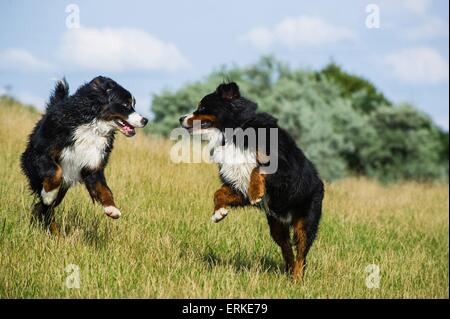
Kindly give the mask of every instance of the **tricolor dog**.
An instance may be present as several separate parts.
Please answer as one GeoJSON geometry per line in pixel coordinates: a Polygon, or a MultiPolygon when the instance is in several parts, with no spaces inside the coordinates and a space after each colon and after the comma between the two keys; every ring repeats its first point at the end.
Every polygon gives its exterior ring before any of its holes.
{"type": "Polygon", "coordinates": [[[218,222],[227,216],[229,207],[253,204],[259,206],[266,214],[272,238],[281,248],[287,271],[292,272],[295,279],[302,278],[306,262],[306,257],[316,236],[321,215],[324,186],[314,166],[306,157],[286,131],[279,127],[275,118],[266,113],[257,112],[257,104],[241,96],[237,83],[220,84],[214,92],[205,96],[200,102],[196,111],[180,118],[180,124],[192,134],[202,134],[208,138],[212,160],[218,163],[222,187],[214,193],[214,206],[213,221],[218,222]],[[253,131],[257,142],[253,143],[247,138],[237,139],[235,135],[226,134],[230,130],[253,131]],[[290,235],[291,227],[293,230],[296,255],[294,258],[290,235]],[[275,159],[277,163],[275,172],[267,170],[275,159]],[[265,143],[258,143],[263,138],[262,134],[266,134],[265,143]],[[276,139],[271,138],[276,132],[276,139]]]}
{"type": "Polygon", "coordinates": [[[59,81],[56,86],[47,106],[45,113],[35,126],[29,138],[26,149],[21,158],[22,169],[28,180],[32,193],[39,198],[33,209],[33,215],[54,233],[58,233],[54,223],[53,208],[60,204],[69,188],[80,182],[84,183],[91,197],[102,205],[106,215],[115,219],[119,218],[121,214],[114,201],[112,192],[107,185],[104,174],[104,170],[113,147],[115,132],[119,131],[128,137],[134,136],[136,127],[143,128],[149,121],[134,110],[135,99],[129,92],[110,78],[99,76],[81,86],[73,95],[69,95],[69,87],[65,80],[59,81]]]}

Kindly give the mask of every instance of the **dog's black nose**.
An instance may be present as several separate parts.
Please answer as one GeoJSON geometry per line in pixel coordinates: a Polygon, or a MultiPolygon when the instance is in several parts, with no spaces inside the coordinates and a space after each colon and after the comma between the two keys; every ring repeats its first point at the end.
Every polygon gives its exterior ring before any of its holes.
{"type": "Polygon", "coordinates": [[[141,121],[142,125],[144,126],[148,123],[148,119],[144,117],[143,117],[141,121]]]}
{"type": "Polygon", "coordinates": [[[180,124],[182,124],[184,119],[188,116],[184,115],[180,117],[179,120],[180,124]]]}

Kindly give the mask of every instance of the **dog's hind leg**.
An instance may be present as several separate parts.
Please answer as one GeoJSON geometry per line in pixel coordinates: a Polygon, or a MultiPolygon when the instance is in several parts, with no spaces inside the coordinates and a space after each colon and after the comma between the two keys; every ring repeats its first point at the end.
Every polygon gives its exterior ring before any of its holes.
{"type": "Polygon", "coordinates": [[[40,176],[39,176],[42,181],[42,188],[39,195],[43,203],[48,206],[52,205],[57,198],[62,181],[62,171],[61,167],[57,164],[55,162],[51,157],[47,156],[42,156],[37,159],[37,170],[40,176]]]}
{"type": "Polygon", "coordinates": [[[43,228],[49,231],[52,235],[59,236],[59,231],[55,221],[54,214],[54,209],[53,205],[47,205],[40,201],[38,203],[34,204],[31,222],[33,223],[37,222],[41,224],[43,228]]]}
{"type": "Polygon", "coordinates": [[[41,200],[33,205],[32,215],[31,219],[32,223],[37,222],[41,224],[44,228],[49,230],[51,234],[58,236],[59,232],[58,228],[55,222],[54,212],[54,208],[60,204],[64,197],[67,191],[66,187],[60,187],[57,196],[55,200],[51,205],[47,205],[41,200]]]}
{"type": "Polygon", "coordinates": [[[270,229],[270,233],[274,241],[280,246],[285,263],[287,272],[291,272],[293,268],[294,264],[294,256],[292,248],[289,230],[289,225],[284,224],[272,216],[268,215],[267,218],[270,229]]]}
{"type": "Polygon", "coordinates": [[[228,213],[227,207],[232,206],[230,207],[237,206],[242,206],[248,203],[243,196],[239,193],[235,191],[230,187],[226,185],[222,185],[220,189],[215,192],[214,197],[214,212],[211,218],[216,223],[220,221],[226,217],[228,213]]]}
{"type": "Polygon", "coordinates": [[[49,230],[52,235],[58,236],[59,234],[58,228],[56,224],[55,219],[54,211],[56,207],[60,204],[67,192],[67,188],[61,187],[58,192],[58,194],[54,202],[50,205],[44,204],[42,200],[39,200],[33,207],[31,218],[31,223],[37,222],[41,224],[44,228],[49,230]]]}
{"type": "Polygon", "coordinates": [[[316,236],[321,215],[323,195],[323,190],[315,194],[312,199],[308,209],[308,214],[304,217],[298,218],[294,220],[293,226],[296,249],[296,259],[293,271],[294,280],[302,280],[306,266],[306,258],[309,251],[316,236]]]}
{"type": "Polygon", "coordinates": [[[294,280],[302,280],[306,263],[306,251],[307,235],[305,218],[300,218],[295,220],[293,224],[295,244],[296,246],[296,259],[294,265],[293,274],[294,280]]]}

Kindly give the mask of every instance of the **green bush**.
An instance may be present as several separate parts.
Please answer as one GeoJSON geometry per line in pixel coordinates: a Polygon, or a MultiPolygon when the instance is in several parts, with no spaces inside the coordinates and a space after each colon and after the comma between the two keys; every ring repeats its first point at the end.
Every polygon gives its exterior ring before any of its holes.
{"type": "Polygon", "coordinates": [[[336,64],[332,62],[319,72],[318,71],[318,76],[323,75],[329,79],[333,80],[340,88],[341,96],[352,100],[355,110],[367,113],[373,111],[380,105],[391,105],[391,103],[372,83],[365,79],[348,73],[344,71],[336,64]]]}
{"type": "Polygon", "coordinates": [[[414,179],[423,180],[427,180],[447,175],[447,171],[441,160],[442,145],[439,138],[440,134],[438,129],[427,115],[415,109],[409,105],[403,105],[393,108],[383,107],[378,109],[370,116],[369,125],[374,128],[377,138],[371,143],[369,143],[363,153],[363,157],[367,164],[366,171],[367,175],[377,177],[383,180],[414,179]]]}

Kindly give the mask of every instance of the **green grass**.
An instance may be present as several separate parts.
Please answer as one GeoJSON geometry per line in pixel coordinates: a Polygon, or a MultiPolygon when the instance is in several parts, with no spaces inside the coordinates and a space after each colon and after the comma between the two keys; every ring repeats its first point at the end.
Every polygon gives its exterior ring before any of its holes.
{"type": "Polygon", "coordinates": [[[169,159],[170,142],[147,137],[140,132],[136,138],[118,137],[106,174],[123,217],[113,221],[104,215],[100,206],[92,204],[86,190],[80,185],[70,191],[64,202],[57,210],[57,222],[64,234],[58,239],[29,224],[31,198],[19,169],[19,156],[25,145],[25,140],[38,116],[14,103],[7,104],[0,102],[0,298],[134,298],[236,298],[449,298],[449,242],[448,185],[407,183],[386,186],[364,179],[349,179],[327,185],[323,217],[318,237],[309,255],[309,266],[303,283],[294,283],[283,272],[283,262],[279,249],[271,239],[264,215],[254,208],[235,209],[219,224],[211,224],[212,195],[219,186],[216,167],[206,164],[172,164],[169,159]],[[368,289],[365,284],[367,264],[378,264],[381,271],[380,288],[368,289]],[[64,269],[69,263],[80,266],[80,289],[68,289],[65,284],[67,274],[64,269]]]}

